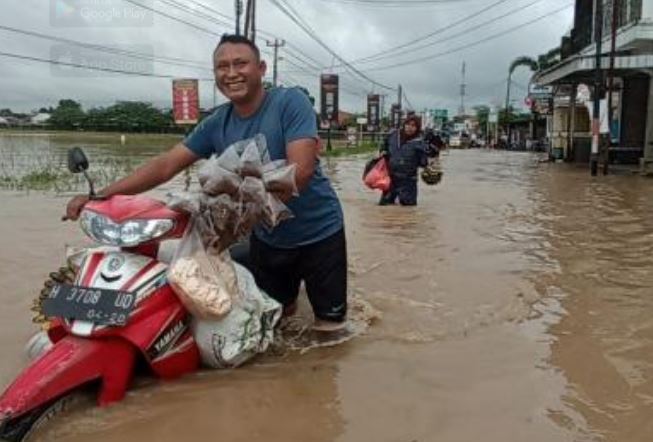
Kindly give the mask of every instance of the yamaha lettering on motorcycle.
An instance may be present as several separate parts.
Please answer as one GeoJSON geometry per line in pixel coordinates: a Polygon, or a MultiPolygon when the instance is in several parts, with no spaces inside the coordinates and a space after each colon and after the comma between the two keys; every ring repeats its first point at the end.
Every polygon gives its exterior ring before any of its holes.
{"type": "Polygon", "coordinates": [[[164,355],[175,346],[179,339],[185,331],[189,330],[189,318],[185,318],[182,320],[178,321],[169,327],[162,333],[160,337],[147,351],[148,360],[155,360],[164,355]]]}

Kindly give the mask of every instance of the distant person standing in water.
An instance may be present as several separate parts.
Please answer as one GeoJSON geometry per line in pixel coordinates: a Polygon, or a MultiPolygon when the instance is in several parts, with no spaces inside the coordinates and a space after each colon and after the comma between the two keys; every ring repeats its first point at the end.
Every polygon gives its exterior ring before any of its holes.
{"type": "Polygon", "coordinates": [[[427,156],[425,143],[421,137],[421,124],[419,118],[410,115],[405,121],[400,131],[392,131],[388,136],[380,153],[388,158],[391,180],[391,188],[381,196],[380,205],[386,205],[395,204],[396,200],[403,206],[415,206],[417,202],[418,188],[417,190],[418,168],[427,166],[427,156]]]}

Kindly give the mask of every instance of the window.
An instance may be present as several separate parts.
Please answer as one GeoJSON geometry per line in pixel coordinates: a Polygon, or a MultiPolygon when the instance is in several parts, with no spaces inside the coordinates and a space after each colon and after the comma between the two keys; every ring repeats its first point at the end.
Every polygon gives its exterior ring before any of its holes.
{"type": "MultiPolygon", "coordinates": [[[[617,29],[638,21],[641,17],[642,11],[642,0],[619,0],[617,15],[617,29]]],[[[610,34],[612,29],[613,5],[614,0],[603,0],[603,25],[602,29],[604,37],[610,34]]]]}

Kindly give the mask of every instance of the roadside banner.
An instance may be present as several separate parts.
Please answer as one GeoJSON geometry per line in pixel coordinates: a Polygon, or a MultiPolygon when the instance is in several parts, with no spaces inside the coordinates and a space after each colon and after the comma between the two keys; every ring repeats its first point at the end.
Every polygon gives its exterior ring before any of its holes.
{"type": "Polygon", "coordinates": [[[196,124],[199,120],[199,100],[198,79],[174,79],[172,84],[173,94],[173,115],[175,124],[182,125],[189,125],[196,124]]]}
{"type": "Polygon", "coordinates": [[[367,97],[367,118],[368,130],[376,130],[380,125],[380,96],[376,94],[369,94],[367,97]]]}
{"type": "Polygon", "coordinates": [[[322,121],[328,121],[334,123],[338,123],[339,103],[339,77],[335,74],[321,74],[321,81],[320,89],[321,93],[321,98],[320,117],[322,121]]]}
{"type": "Polygon", "coordinates": [[[544,115],[553,115],[553,86],[541,86],[534,83],[529,84],[529,90],[528,95],[525,100],[525,104],[534,112],[544,115]]]}

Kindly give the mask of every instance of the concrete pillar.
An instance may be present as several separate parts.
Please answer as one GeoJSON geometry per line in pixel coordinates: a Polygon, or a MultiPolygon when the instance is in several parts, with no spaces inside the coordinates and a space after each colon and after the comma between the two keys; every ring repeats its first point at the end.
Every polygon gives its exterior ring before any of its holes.
{"type": "Polygon", "coordinates": [[[649,89],[647,107],[646,128],[644,149],[644,153],[641,164],[642,168],[642,173],[649,174],[653,174],[653,71],[649,71],[649,89]]]}
{"type": "Polygon", "coordinates": [[[575,151],[575,141],[576,123],[577,117],[576,119],[576,115],[578,88],[578,86],[575,82],[572,86],[571,105],[570,103],[571,109],[571,138],[569,146],[570,152],[571,150],[572,159],[574,159],[575,151]]]}
{"type": "Polygon", "coordinates": [[[653,0],[642,0],[642,20],[649,21],[653,21],[653,0]]]}

